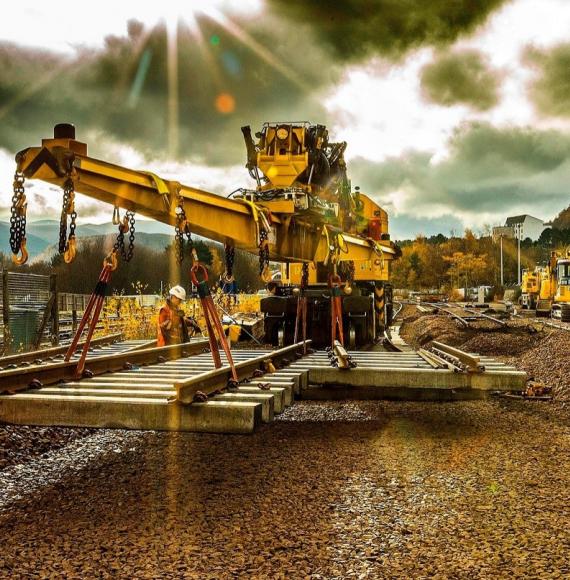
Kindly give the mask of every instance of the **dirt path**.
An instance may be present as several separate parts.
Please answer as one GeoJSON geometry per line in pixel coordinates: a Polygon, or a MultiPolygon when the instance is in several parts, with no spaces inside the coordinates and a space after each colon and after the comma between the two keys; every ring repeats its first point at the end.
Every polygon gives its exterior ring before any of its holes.
{"type": "Polygon", "coordinates": [[[353,578],[436,577],[446,578],[567,577],[570,573],[570,425],[521,405],[507,406],[497,402],[440,404],[355,402],[351,403],[298,403],[279,421],[250,437],[99,431],[19,467],[0,472],[0,500],[1,577],[142,578],[353,578]]]}

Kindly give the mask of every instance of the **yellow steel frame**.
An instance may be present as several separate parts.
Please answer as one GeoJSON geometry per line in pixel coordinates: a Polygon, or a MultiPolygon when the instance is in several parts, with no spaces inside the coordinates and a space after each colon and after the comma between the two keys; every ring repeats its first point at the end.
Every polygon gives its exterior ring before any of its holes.
{"type": "MultiPolygon", "coordinates": [[[[251,203],[241,200],[227,198],[170,180],[163,180],[147,172],[130,169],[88,157],[86,145],[77,140],[61,139],[43,139],[41,147],[33,147],[18,153],[17,160],[19,169],[28,178],[38,179],[62,187],[70,171],[76,191],[98,200],[126,209],[167,224],[176,225],[176,209],[181,197],[191,232],[216,241],[231,244],[246,251],[257,253],[259,247],[258,226],[251,203]]],[[[340,234],[325,222],[314,218],[307,219],[293,212],[294,208],[277,200],[274,208],[271,201],[256,205],[258,210],[269,209],[265,217],[270,226],[269,245],[271,259],[282,262],[327,261],[330,251],[327,240],[331,233],[340,234]]],[[[394,258],[396,252],[389,241],[377,242],[342,232],[343,250],[338,256],[338,260],[353,260],[373,267],[357,267],[358,275],[369,280],[387,280],[389,271],[387,262],[394,258]],[[382,255],[381,266],[378,258],[382,255]]]]}

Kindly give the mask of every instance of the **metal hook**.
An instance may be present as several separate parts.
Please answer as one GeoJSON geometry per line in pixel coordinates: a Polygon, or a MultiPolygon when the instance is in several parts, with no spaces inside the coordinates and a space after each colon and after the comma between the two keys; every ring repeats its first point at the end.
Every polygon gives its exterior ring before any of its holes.
{"type": "Polygon", "coordinates": [[[26,238],[23,238],[21,243],[20,248],[21,255],[16,254],[12,254],[12,260],[15,265],[22,265],[26,263],[28,259],[29,255],[26,246],[26,238]]]}

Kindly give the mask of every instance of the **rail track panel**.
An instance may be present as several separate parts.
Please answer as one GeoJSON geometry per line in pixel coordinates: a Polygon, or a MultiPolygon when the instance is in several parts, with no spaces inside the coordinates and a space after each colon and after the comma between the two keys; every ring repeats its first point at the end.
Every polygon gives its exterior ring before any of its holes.
{"type": "MultiPolygon", "coordinates": [[[[446,400],[483,398],[493,391],[523,391],[526,383],[526,374],[490,358],[462,352],[440,343],[431,351],[354,351],[349,353],[357,367],[348,369],[334,368],[326,351],[311,351],[302,357],[302,343],[277,350],[233,350],[238,383],[231,385],[232,372],[226,358],[222,353],[222,368],[215,369],[210,353],[203,350],[208,341],[200,340],[179,347],[166,347],[137,350],[137,344],[127,343],[130,350],[109,355],[101,354],[90,359],[89,364],[96,374],[91,378],[77,380],[72,377],[73,363],[38,365],[0,372],[0,390],[11,384],[16,393],[0,395],[0,421],[4,423],[186,431],[218,433],[250,433],[263,423],[269,423],[298,397],[302,399],[341,400],[348,399],[446,400]],[[29,389],[30,379],[42,376],[43,386],[29,389]]],[[[395,331],[390,339],[398,338],[395,331]]]]}
{"type": "Polygon", "coordinates": [[[527,374],[488,357],[477,357],[481,364],[479,371],[462,370],[438,357],[439,364],[434,364],[434,357],[424,356],[416,351],[394,352],[366,351],[351,351],[350,355],[356,364],[356,368],[341,370],[331,367],[327,353],[316,352],[292,364],[291,371],[303,371],[305,377],[299,396],[303,399],[333,400],[354,399],[425,400],[460,400],[485,398],[492,392],[516,392],[525,390],[527,374]]]}
{"type": "MultiPolygon", "coordinates": [[[[191,356],[183,356],[146,366],[129,364],[127,369],[98,375],[91,378],[59,382],[13,394],[0,395],[0,422],[20,424],[163,430],[220,433],[250,433],[263,423],[269,423],[293,402],[295,390],[301,387],[300,377],[303,373],[275,367],[286,367],[299,350],[299,344],[275,351],[267,350],[236,350],[233,354],[240,383],[230,390],[226,388],[232,371],[223,357],[223,368],[215,369],[209,352],[200,352],[191,356]],[[264,373],[269,368],[275,372],[264,373]]],[[[126,354],[137,361],[146,351],[137,351],[126,354]]],[[[154,352],[161,349],[149,349],[154,352]]]]}

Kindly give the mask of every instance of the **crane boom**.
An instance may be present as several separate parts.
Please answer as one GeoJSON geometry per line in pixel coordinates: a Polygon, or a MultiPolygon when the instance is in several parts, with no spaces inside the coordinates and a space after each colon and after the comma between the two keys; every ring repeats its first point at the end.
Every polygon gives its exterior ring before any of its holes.
{"type": "Polygon", "coordinates": [[[18,168],[27,179],[38,179],[61,187],[70,176],[73,180],[75,191],[104,202],[126,209],[167,224],[176,225],[176,206],[182,197],[190,229],[194,233],[251,252],[257,252],[259,247],[257,219],[261,210],[270,228],[269,235],[270,256],[272,260],[285,262],[324,261],[329,253],[329,233],[342,233],[343,251],[339,255],[339,260],[369,261],[379,252],[388,260],[396,253],[391,243],[378,242],[344,232],[309,212],[300,215],[294,199],[271,202],[255,202],[242,199],[230,199],[170,180],[162,179],[148,172],[130,169],[87,156],[87,145],[70,137],[62,137],[56,134],[54,139],[42,139],[42,147],[31,147],[18,153],[16,157],[18,168]]]}

